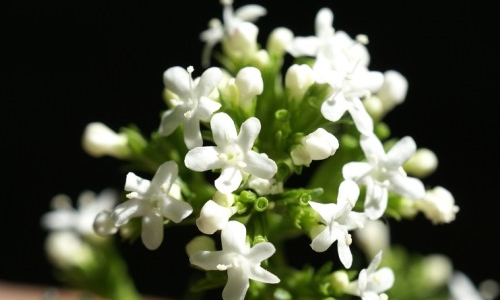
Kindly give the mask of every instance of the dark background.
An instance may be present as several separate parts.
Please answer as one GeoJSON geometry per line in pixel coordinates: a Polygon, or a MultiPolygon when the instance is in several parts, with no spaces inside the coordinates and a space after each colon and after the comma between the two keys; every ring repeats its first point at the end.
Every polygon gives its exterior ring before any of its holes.
{"type": "MultiPolygon", "coordinates": [[[[163,71],[174,65],[195,67],[195,74],[201,74],[200,59],[202,44],[197,37],[212,17],[221,17],[221,7],[217,1],[47,1],[21,0],[7,4],[6,17],[2,19],[2,72],[5,76],[1,83],[2,195],[0,202],[0,280],[37,284],[57,284],[43,253],[44,232],[39,225],[40,216],[49,209],[49,201],[56,193],[65,193],[75,199],[84,188],[99,191],[107,187],[123,188],[124,175],[117,170],[121,163],[110,158],[93,159],[80,149],[81,134],[85,125],[92,121],[102,121],[115,130],[134,121],[146,134],[159,127],[159,112],[165,108],[161,99],[163,71]]],[[[431,186],[442,185],[452,192],[460,209],[455,222],[435,227],[423,218],[394,225],[393,241],[425,254],[437,252],[449,255],[457,269],[469,275],[476,284],[487,278],[500,279],[498,208],[499,150],[496,65],[498,58],[494,45],[492,9],[477,1],[473,4],[450,1],[393,1],[373,2],[312,0],[308,1],[287,1],[285,5],[260,1],[236,1],[235,7],[250,3],[258,3],[268,8],[268,15],[256,22],[261,29],[259,41],[264,42],[271,28],[282,26],[290,28],[298,35],[313,35],[315,14],[320,7],[329,6],[335,14],[334,27],[353,35],[365,33],[370,38],[371,70],[396,69],[407,77],[410,86],[407,101],[386,118],[395,136],[411,135],[420,147],[430,148],[438,154],[440,164],[437,172],[424,181],[431,186]]],[[[148,251],[140,244],[123,247],[124,254],[130,261],[130,268],[141,292],[165,296],[178,296],[186,281],[187,259],[182,250],[189,237],[189,230],[167,230],[164,244],[154,252],[148,251]]],[[[304,243],[302,257],[313,254],[304,243]]]]}

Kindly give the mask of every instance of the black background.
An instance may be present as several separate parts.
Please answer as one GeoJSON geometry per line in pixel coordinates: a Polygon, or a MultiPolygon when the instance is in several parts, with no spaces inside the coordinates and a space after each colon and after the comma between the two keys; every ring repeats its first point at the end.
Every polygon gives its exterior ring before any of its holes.
{"type": "MultiPolygon", "coordinates": [[[[117,170],[121,163],[110,158],[94,159],[85,154],[79,145],[84,125],[92,121],[102,121],[115,130],[134,121],[146,134],[159,126],[159,112],[165,108],[161,99],[163,71],[174,65],[195,67],[195,74],[201,74],[200,59],[202,44],[197,37],[211,17],[221,17],[221,8],[217,1],[47,1],[21,0],[7,3],[6,18],[2,18],[2,72],[5,76],[1,83],[2,189],[0,204],[0,280],[38,284],[57,284],[43,253],[44,232],[39,225],[40,216],[49,209],[49,201],[56,193],[65,193],[75,199],[84,188],[99,191],[107,187],[123,188],[124,175],[117,170]]],[[[432,186],[441,185],[452,191],[460,210],[454,223],[434,227],[425,218],[394,224],[393,240],[421,253],[445,253],[452,258],[455,268],[468,274],[476,284],[487,278],[500,279],[498,208],[499,151],[498,116],[495,104],[498,100],[496,67],[498,58],[494,45],[492,9],[479,2],[459,3],[452,1],[396,1],[374,2],[309,0],[282,3],[266,1],[236,1],[235,7],[250,3],[258,3],[268,8],[268,14],[257,22],[260,28],[259,41],[264,42],[271,28],[282,26],[290,28],[298,35],[313,35],[315,15],[319,8],[329,6],[335,14],[334,27],[353,35],[364,33],[370,38],[371,70],[396,69],[407,77],[410,86],[407,101],[386,118],[395,136],[411,135],[420,147],[430,148],[437,153],[440,163],[438,171],[424,182],[432,186]]],[[[157,251],[147,251],[140,243],[122,248],[130,264],[130,268],[140,292],[165,296],[178,296],[186,281],[187,258],[182,250],[189,237],[190,229],[166,231],[166,240],[157,251]]],[[[297,248],[303,258],[314,255],[306,242],[297,248]]]]}

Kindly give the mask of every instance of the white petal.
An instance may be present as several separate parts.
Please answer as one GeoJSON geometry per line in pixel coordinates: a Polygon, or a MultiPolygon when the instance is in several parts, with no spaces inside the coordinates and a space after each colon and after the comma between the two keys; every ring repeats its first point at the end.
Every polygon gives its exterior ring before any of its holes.
{"type": "Polygon", "coordinates": [[[335,230],[330,230],[329,226],[326,226],[324,230],[315,237],[312,241],[310,245],[313,250],[317,252],[323,252],[327,250],[337,239],[336,232],[335,230]]]}
{"type": "Polygon", "coordinates": [[[246,244],[246,227],[241,223],[237,221],[229,221],[224,229],[222,230],[221,235],[222,247],[224,252],[227,253],[233,252],[242,254],[247,252],[248,248],[246,244]]]}
{"type": "Polygon", "coordinates": [[[366,157],[369,162],[373,158],[377,158],[375,159],[381,160],[385,159],[386,155],[385,151],[381,142],[376,135],[372,134],[368,135],[362,135],[360,139],[360,144],[366,157]]]}
{"type": "Polygon", "coordinates": [[[176,223],[180,222],[191,214],[193,210],[192,206],[189,203],[166,196],[164,200],[160,203],[161,207],[161,212],[163,216],[171,220],[176,223]]]}
{"type": "Polygon", "coordinates": [[[335,216],[337,215],[338,209],[338,208],[337,204],[333,203],[327,203],[327,204],[315,202],[313,201],[309,201],[308,203],[321,217],[325,223],[330,223],[335,216]]]}
{"type": "Polygon", "coordinates": [[[65,209],[63,210],[57,210],[46,213],[41,219],[41,223],[44,228],[52,230],[67,230],[72,229],[77,225],[78,212],[74,210],[65,209]]]}
{"type": "Polygon", "coordinates": [[[290,44],[287,49],[290,54],[295,57],[306,56],[311,56],[311,57],[315,56],[317,52],[319,47],[320,41],[317,37],[313,36],[309,37],[296,37],[290,44]]]}
{"type": "Polygon", "coordinates": [[[349,269],[352,265],[353,257],[349,247],[345,242],[345,237],[339,237],[339,239],[337,243],[338,252],[340,260],[346,269],[349,269]],[[340,240],[344,238],[344,241],[340,240]]]}
{"type": "Polygon", "coordinates": [[[365,212],[369,219],[374,220],[380,218],[384,213],[387,207],[388,197],[388,189],[374,182],[370,182],[367,186],[364,207],[365,212]]]}
{"type": "Polygon", "coordinates": [[[168,69],[164,72],[163,77],[163,81],[166,88],[171,91],[178,95],[181,99],[185,98],[189,98],[191,91],[191,75],[187,71],[187,70],[179,66],[175,66],[168,69]]]}
{"type": "Polygon", "coordinates": [[[223,263],[223,255],[224,257],[223,251],[199,251],[194,253],[194,254],[190,256],[190,263],[199,267],[205,270],[218,270],[217,267],[219,264],[223,263]]]}
{"type": "Polygon", "coordinates": [[[214,141],[219,147],[226,145],[230,141],[234,141],[237,139],[237,135],[236,128],[234,122],[230,116],[225,113],[220,112],[215,114],[214,115],[211,120],[211,127],[214,141]]]}
{"type": "Polygon", "coordinates": [[[211,117],[214,112],[220,109],[221,105],[220,103],[213,100],[207,97],[200,97],[198,107],[196,111],[196,117],[202,121],[206,121],[211,117]]]}
{"type": "Polygon", "coordinates": [[[145,200],[135,199],[131,199],[119,205],[115,208],[113,213],[112,218],[116,226],[118,227],[127,223],[131,219],[136,217],[143,216],[147,211],[145,203],[145,200]]]}
{"type": "Polygon", "coordinates": [[[176,178],[178,173],[178,168],[177,164],[173,161],[168,161],[160,165],[151,181],[150,189],[155,191],[164,189],[166,190],[165,194],[169,190],[176,178]]]}
{"type": "Polygon", "coordinates": [[[224,193],[228,194],[231,193],[237,189],[241,183],[243,178],[242,172],[238,169],[233,167],[224,168],[221,173],[219,177],[215,181],[215,186],[220,193],[224,193]]]}
{"type": "Polygon", "coordinates": [[[361,180],[372,171],[373,167],[369,164],[364,162],[352,162],[345,164],[342,169],[343,178],[352,180],[358,182],[361,180]]]}
{"type": "Polygon", "coordinates": [[[344,97],[342,93],[331,95],[335,98],[330,98],[323,102],[321,108],[321,112],[324,118],[330,121],[335,122],[339,120],[345,113],[348,109],[350,105],[344,97]]]}
{"type": "Polygon", "coordinates": [[[147,192],[150,186],[150,181],[142,178],[138,176],[131,172],[129,172],[126,177],[126,181],[124,189],[127,191],[131,192],[135,192],[141,195],[141,196],[147,192]]]}
{"type": "Polygon", "coordinates": [[[358,131],[364,135],[369,135],[373,134],[373,121],[371,117],[366,110],[364,106],[359,98],[352,99],[353,105],[348,108],[348,110],[358,131]]]}
{"type": "Polygon", "coordinates": [[[395,279],[394,273],[391,268],[385,267],[376,271],[374,276],[376,276],[377,280],[372,281],[373,288],[376,293],[381,293],[386,291],[392,287],[394,283],[395,279]]]}
{"type": "Polygon", "coordinates": [[[414,141],[411,137],[407,136],[400,140],[388,151],[387,156],[387,164],[393,168],[397,168],[401,166],[415,153],[416,149],[416,145],[414,141]]]}
{"type": "Polygon", "coordinates": [[[201,147],[203,145],[203,141],[200,129],[199,121],[197,118],[193,117],[184,122],[184,141],[188,149],[192,149],[197,147],[201,147]]]}
{"type": "Polygon", "coordinates": [[[275,275],[259,266],[251,266],[249,277],[249,279],[255,280],[260,282],[272,284],[280,283],[280,279],[275,275]]]}
{"type": "Polygon", "coordinates": [[[250,22],[254,22],[259,18],[267,14],[267,10],[263,7],[259,5],[253,4],[248,4],[250,5],[245,5],[235,10],[234,15],[237,18],[241,20],[250,22]]]}
{"type": "Polygon", "coordinates": [[[226,285],[223,290],[222,295],[223,300],[243,300],[248,289],[249,285],[249,281],[248,274],[246,274],[239,268],[229,268],[227,272],[228,272],[228,280],[226,285]]]}
{"type": "Polygon", "coordinates": [[[264,260],[268,258],[274,254],[276,250],[273,244],[269,242],[262,242],[253,246],[250,250],[250,252],[246,257],[249,262],[253,264],[259,264],[264,260]]]}
{"type": "Polygon", "coordinates": [[[160,245],[163,239],[164,228],[163,227],[163,217],[156,215],[153,211],[142,217],[142,223],[141,238],[143,243],[149,250],[153,250],[157,249],[160,245]]]}
{"type": "Polygon", "coordinates": [[[218,154],[216,147],[210,146],[205,147],[198,147],[191,150],[187,153],[184,160],[186,167],[192,170],[196,171],[201,172],[209,170],[222,168],[223,162],[219,159],[218,154]]]}
{"type": "Polygon", "coordinates": [[[355,204],[359,196],[360,192],[360,190],[357,184],[352,180],[347,179],[342,182],[339,187],[339,193],[337,199],[337,205],[341,205],[341,206],[347,203],[349,203],[352,208],[355,204]]]}
{"type": "Polygon", "coordinates": [[[398,194],[414,200],[419,200],[424,198],[426,193],[424,185],[421,180],[411,177],[406,177],[398,174],[390,178],[391,183],[389,189],[394,192],[398,194]]]}
{"type": "Polygon", "coordinates": [[[173,109],[165,111],[162,116],[160,125],[158,130],[160,135],[167,136],[173,133],[178,126],[183,123],[185,119],[184,115],[184,111],[183,107],[179,106],[178,106],[173,109]]]}
{"type": "Polygon", "coordinates": [[[223,75],[221,70],[216,67],[212,67],[203,72],[197,85],[195,89],[197,97],[200,98],[203,96],[207,96],[215,89],[222,79],[223,75]]]}
{"type": "Polygon", "coordinates": [[[376,270],[380,264],[382,259],[382,256],[383,252],[381,251],[379,251],[372,259],[369,265],[366,270],[367,270],[368,274],[372,274],[375,273],[376,270]]]}
{"type": "Polygon", "coordinates": [[[200,213],[200,217],[196,221],[197,226],[200,231],[206,234],[212,234],[219,230],[223,229],[226,225],[230,217],[234,214],[233,210],[228,207],[221,206],[212,200],[208,200],[203,206],[200,213]]]}
{"type": "Polygon", "coordinates": [[[321,38],[325,38],[331,36],[333,36],[333,32],[334,32],[332,27],[333,21],[334,15],[333,17],[333,12],[328,8],[323,8],[318,11],[318,12],[315,19],[315,30],[316,36],[320,37],[321,38]]]}
{"type": "Polygon", "coordinates": [[[242,150],[249,150],[252,148],[255,141],[261,129],[261,124],[259,120],[255,117],[251,117],[244,122],[240,128],[240,132],[238,136],[238,144],[242,150]]]}
{"type": "Polygon", "coordinates": [[[260,178],[266,179],[270,179],[276,174],[277,170],[277,166],[275,162],[271,159],[267,157],[267,155],[261,153],[257,153],[252,151],[246,153],[245,160],[246,166],[242,169],[246,172],[260,178]]]}

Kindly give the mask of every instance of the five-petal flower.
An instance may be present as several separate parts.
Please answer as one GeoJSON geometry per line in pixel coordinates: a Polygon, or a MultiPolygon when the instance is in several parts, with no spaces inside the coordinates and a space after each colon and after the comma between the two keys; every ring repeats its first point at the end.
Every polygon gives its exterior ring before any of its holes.
{"type": "Polygon", "coordinates": [[[269,179],[273,177],[277,171],[277,166],[275,162],[262,153],[258,153],[252,150],[253,145],[260,131],[261,127],[260,121],[254,117],[247,119],[241,126],[240,132],[238,135],[234,122],[230,116],[225,113],[216,113],[211,120],[211,127],[213,134],[213,138],[217,146],[207,146],[194,148],[188,152],[185,158],[185,165],[190,169],[200,172],[215,169],[222,169],[222,173],[215,181],[215,187],[222,193],[230,193],[239,188],[245,174],[251,174],[257,177],[265,179],[269,179]]]}
{"type": "Polygon", "coordinates": [[[418,179],[407,176],[402,166],[413,154],[416,150],[416,145],[413,139],[407,136],[403,138],[399,141],[386,153],[380,140],[374,135],[368,136],[361,136],[360,143],[365,155],[367,162],[352,162],[345,164],[342,171],[345,179],[351,179],[358,183],[366,186],[366,194],[364,206],[367,216],[371,219],[377,219],[381,217],[387,208],[388,198],[388,192],[391,191],[408,198],[416,200],[424,198],[425,192],[425,188],[422,182],[418,179]]]}
{"type": "Polygon", "coordinates": [[[178,173],[178,165],[173,161],[167,161],[160,166],[151,181],[139,177],[131,172],[127,174],[125,190],[129,192],[127,195],[128,200],[115,208],[112,216],[116,227],[124,225],[131,219],[137,217],[142,217],[142,228],[141,237],[144,244],[148,249],[153,250],[159,247],[163,239],[163,222],[165,218],[178,223],[191,214],[193,210],[190,204],[181,200],[173,198],[169,193],[178,173]]]}
{"type": "Polygon", "coordinates": [[[212,114],[220,108],[221,104],[213,100],[208,97],[221,81],[223,77],[223,73],[219,68],[213,67],[206,70],[196,82],[192,78],[193,67],[186,69],[179,67],[171,67],[165,71],[163,76],[165,88],[175,94],[179,98],[171,100],[174,108],[166,111],[163,115],[159,129],[159,133],[166,136],[171,134],[180,124],[184,124],[184,140],[188,149],[202,146],[203,142],[200,129],[199,121],[208,121],[212,114]]]}
{"type": "Polygon", "coordinates": [[[351,236],[348,231],[363,227],[367,220],[367,218],[364,213],[355,212],[351,211],[359,195],[359,187],[352,180],[347,180],[342,182],[339,188],[339,193],[337,203],[330,203],[326,204],[309,201],[310,206],[320,215],[321,221],[325,226],[323,230],[313,239],[311,245],[312,249],[318,252],[326,251],[336,240],[337,242],[339,258],[346,268],[351,268],[353,258],[349,246],[352,241],[351,236]]]}
{"type": "Polygon", "coordinates": [[[242,223],[235,221],[229,221],[221,233],[222,250],[218,251],[200,251],[196,252],[190,256],[190,260],[191,264],[196,265],[206,270],[216,270],[223,271],[227,270],[228,280],[222,294],[223,300],[243,300],[249,287],[249,279],[267,283],[277,283],[280,281],[278,277],[260,266],[261,262],[269,257],[275,252],[275,248],[271,242],[262,242],[250,247],[246,242],[246,228],[242,223]]]}

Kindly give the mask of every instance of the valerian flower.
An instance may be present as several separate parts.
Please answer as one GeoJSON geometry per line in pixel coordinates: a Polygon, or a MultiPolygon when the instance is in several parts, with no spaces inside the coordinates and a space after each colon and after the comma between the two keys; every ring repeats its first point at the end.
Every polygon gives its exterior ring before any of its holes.
{"type": "Polygon", "coordinates": [[[227,271],[228,277],[227,283],[222,293],[223,300],[243,300],[249,287],[249,279],[272,284],[281,282],[278,277],[260,266],[263,260],[267,259],[275,252],[275,248],[271,242],[262,242],[250,247],[246,242],[246,229],[244,225],[236,221],[229,221],[221,233],[222,250],[218,251],[200,251],[196,252],[190,256],[190,263],[206,270],[212,270],[227,271]]]}
{"type": "Polygon", "coordinates": [[[388,290],[393,286],[395,279],[394,273],[391,268],[385,267],[377,270],[382,258],[382,251],[380,251],[372,260],[367,268],[361,270],[358,276],[358,279],[350,283],[345,292],[354,295],[361,297],[364,300],[387,300],[388,298],[384,292],[388,290]]]}
{"type": "Polygon", "coordinates": [[[163,115],[159,129],[159,133],[166,136],[171,134],[180,124],[183,124],[184,136],[185,145],[190,149],[201,146],[203,142],[200,129],[200,121],[208,121],[212,114],[220,108],[221,104],[213,100],[208,97],[221,81],[223,77],[222,71],[218,68],[214,67],[210,68],[203,72],[198,81],[194,81],[192,77],[193,68],[189,67],[186,69],[179,67],[171,67],[164,72],[163,76],[165,88],[175,94],[178,98],[172,99],[173,108],[166,111],[163,115]]]}
{"type": "Polygon", "coordinates": [[[228,222],[230,217],[235,214],[238,210],[236,206],[233,206],[234,202],[234,194],[223,194],[217,191],[214,196],[213,200],[209,200],[204,204],[202,208],[199,216],[196,221],[197,226],[200,231],[206,234],[212,234],[219,230],[223,229],[228,222]]]}
{"type": "Polygon", "coordinates": [[[438,186],[426,191],[425,196],[421,199],[415,201],[415,205],[419,210],[423,212],[425,216],[435,224],[439,224],[448,223],[452,222],[455,218],[456,214],[459,210],[459,206],[455,205],[455,201],[453,195],[446,189],[440,186],[438,186]]]}
{"type": "Polygon", "coordinates": [[[399,141],[386,153],[380,140],[374,135],[368,136],[361,136],[360,144],[364,152],[367,162],[352,162],[345,164],[342,171],[345,179],[349,179],[353,180],[357,183],[366,186],[366,194],[364,206],[366,214],[371,219],[377,219],[381,217],[387,207],[389,190],[393,192],[413,200],[422,199],[425,194],[425,188],[422,182],[418,179],[407,176],[402,166],[416,151],[416,145],[414,141],[411,137],[404,137],[399,141]]]}
{"type": "Polygon", "coordinates": [[[308,202],[313,209],[318,213],[324,226],[322,231],[312,239],[311,248],[319,253],[325,251],[337,240],[337,245],[339,257],[343,265],[347,268],[351,267],[353,258],[349,246],[352,242],[351,236],[348,231],[363,227],[367,220],[365,213],[353,212],[352,209],[359,195],[359,188],[353,181],[347,180],[342,182],[339,188],[339,193],[337,203],[329,203],[325,204],[312,201],[308,202]]]}
{"type": "Polygon", "coordinates": [[[318,128],[318,129],[311,133],[305,136],[301,140],[301,144],[297,145],[291,152],[292,161],[297,165],[308,165],[314,160],[322,160],[334,155],[339,146],[339,143],[336,137],[322,128],[318,128]]]}
{"type": "Polygon", "coordinates": [[[44,228],[54,231],[73,231],[79,234],[89,236],[94,235],[93,223],[96,216],[103,210],[109,210],[113,208],[117,200],[117,193],[109,188],[96,195],[93,191],[84,191],[79,195],[78,202],[78,209],[73,208],[71,204],[71,200],[67,195],[61,194],[54,197],[51,203],[54,210],[43,215],[41,222],[44,228]]]}
{"type": "Polygon", "coordinates": [[[222,169],[221,175],[215,181],[215,187],[222,193],[230,193],[239,188],[244,176],[250,174],[265,179],[271,179],[277,171],[277,166],[275,162],[262,153],[258,153],[252,150],[253,145],[260,131],[261,127],[260,121],[254,117],[247,119],[241,126],[240,132],[238,135],[236,129],[234,122],[228,114],[220,112],[214,115],[211,120],[211,127],[213,134],[213,139],[217,146],[207,146],[194,148],[188,152],[185,158],[185,164],[189,169],[200,172],[216,169],[222,169]]]}
{"type": "Polygon", "coordinates": [[[223,6],[223,23],[218,19],[212,19],[209,23],[209,28],[200,34],[200,39],[206,43],[204,50],[203,48],[202,63],[204,67],[208,66],[213,47],[222,40],[225,35],[231,36],[240,24],[246,22],[253,22],[267,13],[266,9],[264,7],[255,4],[245,5],[233,11],[233,0],[222,0],[220,1],[223,6]]]}
{"type": "Polygon", "coordinates": [[[184,201],[172,197],[169,192],[178,174],[178,165],[173,161],[167,161],[160,166],[151,181],[140,178],[130,171],[127,175],[125,186],[125,190],[129,192],[126,196],[129,200],[117,206],[112,215],[116,227],[124,225],[131,219],[137,217],[142,217],[142,228],[141,237],[144,244],[148,249],[153,250],[159,247],[163,239],[163,227],[164,217],[176,223],[180,222],[191,214],[193,210],[190,204],[184,201]]]}

